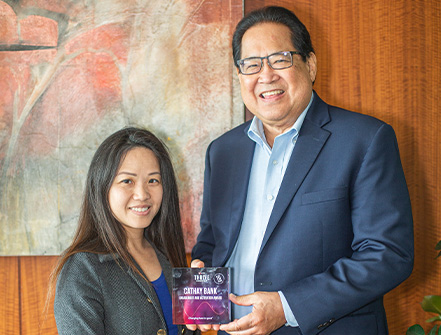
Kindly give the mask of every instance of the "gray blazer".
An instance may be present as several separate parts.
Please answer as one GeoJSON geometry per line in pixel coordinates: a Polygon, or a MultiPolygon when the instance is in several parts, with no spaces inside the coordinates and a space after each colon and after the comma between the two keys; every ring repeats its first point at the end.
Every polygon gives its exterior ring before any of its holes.
{"type": "MultiPolygon", "coordinates": [[[[66,335],[105,334],[109,335],[136,334],[166,334],[166,324],[158,298],[152,285],[126,266],[120,267],[110,254],[101,255],[90,253],[79,253],[70,257],[63,267],[57,282],[54,306],[55,319],[59,334],[66,335]]],[[[171,266],[164,255],[156,251],[170,291],[172,283],[171,266]]],[[[185,328],[180,328],[181,333],[185,328]]]]}

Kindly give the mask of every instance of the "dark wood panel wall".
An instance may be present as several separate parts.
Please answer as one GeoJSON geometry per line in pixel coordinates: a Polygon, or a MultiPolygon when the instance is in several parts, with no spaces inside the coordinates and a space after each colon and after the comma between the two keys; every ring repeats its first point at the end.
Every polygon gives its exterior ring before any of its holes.
{"type": "MultiPolygon", "coordinates": [[[[440,98],[441,70],[440,26],[441,18],[441,2],[437,0],[416,1],[412,0],[363,0],[359,1],[345,0],[334,1],[310,0],[284,1],[244,0],[245,13],[265,5],[281,5],[293,10],[309,29],[316,51],[319,67],[315,88],[319,95],[329,103],[377,117],[391,124],[396,131],[403,163],[411,196],[415,225],[415,248],[416,254],[414,271],[410,278],[386,296],[385,302],[391,335],[405,334],[406,328],[415,323],[422,323],[428,330],[430,326],[423,321],[430,316],[421,310],[419,303],[424,295],[433,294],[441,295],[441,260],[435,260],[436,253],[433,246],[441,239],[441,134],[440,98]]],[[[51,309],[46,321],[42,319],[42,312],[46,296],[47,280],[56,257],[37,256],[33,257],[0,257],[0,334],[57,334],[51,309]]]]}
{"type": "Polygon", "coordinates": [[[396,131],[402,160],[411,197],[414,219],[415,241],[415,264],[413,273],[409,279],[386,296],[385,301],[391,335],[404,334],[410,325],[420,322],[428,331],[433,325],[424,323],[431,315],[423,311],[419,305],[424,295],[434,294],[441,295],[441,259],[435,260],[436,252],[433,248],[441,238],[441,92],[441,2],[437,0],[416,1],[412,0],[337,0],[295,0],[245,0],[245,12],[267,5],[280,5],[293,10],[310,31],[318,60],[318,76],[314,88],[327,103],[378,117],[392,125],[396,131]]]}
{"type": "Polygon", "coordinates": [[[52,303],[47,313],[43,313],[47,294],[48,279],[57,257],[53,256],[27,256],[25,257],[0,257],[0,334],[5,335],[20,335],[31,334],[48,335],[57,334],[53,312],[52,303]]]}
{"type": "Polygon", "coordinates": [[[1,296],[0,305],[0,334],[21,334],[20,329],[20,311],[19,282],[18,261],[18,257],[0,257],[0,298],[1,296]]]}

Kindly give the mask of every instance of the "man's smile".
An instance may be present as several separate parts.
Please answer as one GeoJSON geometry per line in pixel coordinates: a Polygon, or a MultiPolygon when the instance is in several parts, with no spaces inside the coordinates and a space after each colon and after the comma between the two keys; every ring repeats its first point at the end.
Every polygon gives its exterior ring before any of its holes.
{"type": "Polygon", "coordinates": [[[261,97],[265,99],[270,98],[276,96],[282,95],[285,91],[277,89],[277,90],[268,91],[260,94],[260,98],[261,97]]]}

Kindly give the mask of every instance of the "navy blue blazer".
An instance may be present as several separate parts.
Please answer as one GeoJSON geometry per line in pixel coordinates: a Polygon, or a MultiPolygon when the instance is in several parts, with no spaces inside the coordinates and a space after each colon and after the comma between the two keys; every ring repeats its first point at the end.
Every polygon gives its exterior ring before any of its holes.
{"type": "MultiPolygon", "coordinates": [[[[283,326],[274,334],[388,334],[387,325],[382,296],[410,276],[413,265],[413,225],[410,201],[394,132],[391,126],[375,118],[328,105],[314,92],[314,99],[305,119],[289,163],[264,236],[256,265],[254,283],[256,291],[283,291],[301,329],[283,326]]],[[[255,144],[246,134],[251,122],[247,122],[224,134],[209,145],[206,156],[201,230],[191,256],[203,260],[207,266],[223,266],[230,256],[237,240],[243,217],[251,166],[255,144]]]]}

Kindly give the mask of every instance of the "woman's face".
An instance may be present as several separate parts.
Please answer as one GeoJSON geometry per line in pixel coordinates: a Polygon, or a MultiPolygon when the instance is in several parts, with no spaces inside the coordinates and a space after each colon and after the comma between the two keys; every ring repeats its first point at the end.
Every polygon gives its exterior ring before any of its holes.
{"type": "Polygon", "coordinates": [[[143,147],[136,147],[127,152],[110,188],[108,196],[111,210],[116,219],[122,224],[125,229],[130,231],[143,230],[149,226],[161,207],[163,192],[161,173],[158,160],[152,151],[143,147]]]}

